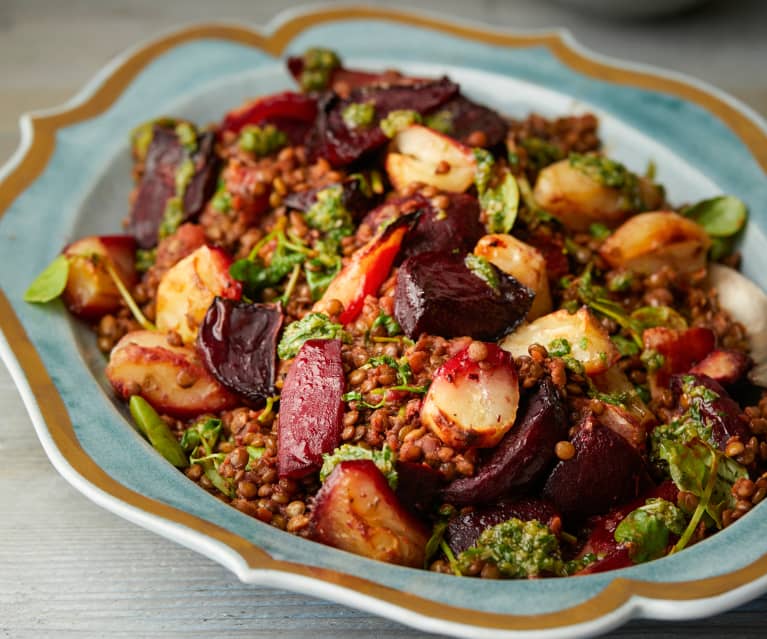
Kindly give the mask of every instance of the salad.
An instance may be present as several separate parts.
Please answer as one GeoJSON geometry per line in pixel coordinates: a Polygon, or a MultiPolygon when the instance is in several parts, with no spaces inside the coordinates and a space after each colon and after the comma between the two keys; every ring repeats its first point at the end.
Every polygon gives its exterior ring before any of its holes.
{"type": "Polygon", "coordinates": [[[254,518],[300,536],[373,559],[460,576],[491,578],[565,577],[621,568],[679,552],[737,521],[767,496],[767,296],[738,272],[737,240],[748,220],[745,203],[726,195],[687,204],[668,202],[651,163],[641,174],[604,155],[594,115],[514,119],[473,101],[452,80],[348,69],[330,49],[312,49],[286,63],[299,89],[250,100],[207,127],[171,116],[144,123],[131,133],[134,187],[122,233],[74,240],[30,286],[24,299],[33,304],[62,299],[69,311],[92,326],[115,394],[127,404],[137,429],[163,457],[206,491],[254,518]]]}

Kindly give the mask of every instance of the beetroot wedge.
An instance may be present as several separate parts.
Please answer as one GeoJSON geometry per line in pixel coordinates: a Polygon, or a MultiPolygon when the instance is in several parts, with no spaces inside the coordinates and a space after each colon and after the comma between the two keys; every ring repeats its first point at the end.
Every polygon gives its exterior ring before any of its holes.
{"type": "Polygon", "coordinates": [[[283,313],[279,305],[269,304],[252,304],[217,297],[208,310],[198,332],[197,348],[208,371],[227,388],[256,403],[261,403],[274,394],[274,386],[276,371],[276,350],[279,332],[282,325],[283,313]]]}
{"type": "Polygon", "coordinates": [[[147,152],[142,176],[130,215],[128,227],[140,247],[146,249],[155,246],[158,241],[158,232],[164,216],[168,200],[177,195],[176,175],[183,163],[189,160],[193,163],[194,171],[187,184],[182,199],[182,221],[195,218],[201,211],[215,188],[218,164],[214,148],[215,134],[205,133],[197,137],[195,151],[190,155],[173,130],[155,124],[153,128],[153,136],[147,152]]]}
{"type": "Polygon", "coordinates": [[[406,334],[415,340],[423,332],[444,337],[470,336],[478,340],[494,341],[510,332],[523,321],[532,303],[534,294],[514,278],[502,272],[492,265],[487,265],[497,283],[496,288],[467,267],[464,256],[445,252],[427,252],[412,256],[403,262],[398,273],[395,294],[395,317],[406,334]]]}
{"type": "Polygon", "coordinates": [[[572,442],[575,448],[575,456],[568,460],[558,462],[544,485],[543,495],[557,506],[565,516],[584,517],[606,511],[612,507],[635,498],[651,484],[644,461],[636,449],[621,436],[589,416],[585,420],[572,442]]]}
{"type": "Polygon", "coordinates": [[[454,193],[445,195],[449,198],[448,206],[443,210],[438,210],[426,199],[426,205],[420,208],[421,213],[416,222],[405,237],[399,259],[403,261],[410,256],[425,252],[445,252],[456,251],[462,254],[471,252],[479,239],[486,233],[479,219],[480,209],[476,198],[468,194],[454,193]]]}
{"type": "Polygon", "coordinates": [[[551,466],[556,442],[566,438],[568,425],[564,403],[557,389],[549,378],[544,378],[537,389],[521,409],[515,425],[504,437],[481,466],[474,476],[455,480],[443,490],[442,496],[445,501],[459,506],[492,502],[508,494],[513,489],[523,487],[537,479],[551,466]]]}
{"type": "Polygon", "coordinates": [[[367,153],[386,144],[389,140],[378,124],[391,112],[397,110],[412,110],[422,113],[439,106],[458,92],[458,86],[446,79],[399,85],[379,86],[364,86],[354,90],[346,100],[331,94],[321,101],[317,123],[318,155],[324,157],[335,167],[348,165],[367,153]],[[368,103],[374,106],[374,119],[366,126],[350,127],[345,121],[343,115],[345,110],[350,104],[368,103]]]}
{"type": "Polygon", "coordinates": [[[343,461],[332,472],[317,495],[312,513],[312,537],[317,541],[353,553],[381,561],[413,567],[422,568],[429,533],[420,521],[401,505],[384,477],[372,461],[368,460],[343,461]]]}
{"type": "Polygon", "coordinates": [[[445,133],[465,144],[490,148],[499,144],[505,140],[508,128],[506,122],[498,113],[459,94],[425,117],[428,126],[430,115],[445,123],[445,133]],[[476,134],[482,134],[481,138],[476,134]]]}
{"type": "Polygon", "coordinates": [[[342,427],[343,405],[342,397],[345,390],[345,379],[341,355],[341,340],[313,340],[304,343],[289,371],[281,394],[278,439],[278,470],[281,477],[302,477],[318,469],[322,463],[322,455],[333,451],[339,444],[342,427]]]}
{"type": "Polygon", "coordinates": [[[398,460],[396,464],[398,479],[396,491],[396,495],[404,506],[417,513],[430,513],[434,511],[439,502],[439,492],[442,482],[442,474],[425,464],[398,460]]]}

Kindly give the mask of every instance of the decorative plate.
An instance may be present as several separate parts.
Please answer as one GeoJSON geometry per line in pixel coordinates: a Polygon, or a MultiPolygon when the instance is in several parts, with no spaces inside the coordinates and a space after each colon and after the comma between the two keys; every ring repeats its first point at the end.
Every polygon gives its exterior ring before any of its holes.
{"type": "Polygon", "coordinates": [[[566,33],[512,34],[379,9],[343,8],[289,14],[262,31],[222,23],[185,28],[133,49],[108,65],[74,100],[60,108],[23,117],[21,146],[0,174],[0,252],[4,266],[0,274],[0,351],[23,397],[45,451],[59,472],[79,490],[103,507],[222,563],[245,582],[294,590],[360,608],[424,630],[459,636],[514,637],[534,632],[545,637],[574,637],[603,632],[637,615],[661,619],[682,619],[710,615],[740,604],[767,590],[767,507],[762,505],[730,528],[678,555],[610,573],[564,579],[502,582],[459,578],[375,562],[295,537],[253,519],[215,499],[171,467],[129,426],[123,405],[114,402],[103,373],[104,363],[90,332],[70,319],[61,307],[27,305],[21,300],[25,288],[66,242],[83,235],[115,232],[127,211],[130,168],[128,133],[139,122],[170,112],[201,122],[211,121],[246,98],[291,87],[281,57],[314,45],[332,45],[352,67],[397,68],[418,75],[450,74],[470,96],[517,117],[534,110],[547,116],[589,110],[601,117],[601,132],[611,154],[638,171],[652,158],[673,202],[684,202],[727,191],[747,202],[753,217],[742,245],[746,274],[767,287],[767,263],[764,232],[767,227],[767,124],[732,98],[688,78],[607,60],[583,51],[566,33]]]}

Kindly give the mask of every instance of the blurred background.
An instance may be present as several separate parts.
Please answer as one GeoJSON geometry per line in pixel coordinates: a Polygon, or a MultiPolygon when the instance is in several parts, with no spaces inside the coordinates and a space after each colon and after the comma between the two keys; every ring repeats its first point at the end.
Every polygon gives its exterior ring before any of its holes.
{"type": "MultiPolygon", "coordinates": [[[[308,597],[244,585],[221,566],[99,509],[60,478],[47,460],[6,369],[0,363],[0,455],[0,538],[0,637],[26,638],[53,637],[181,637],[198,636],[331,638],[364,636],[395,639],[419,639],[426,636],[387,620],[308,597]]],[[[368,4],[428,12],[438,17],[520,31],[566,27],[582,45],[594,52],[693,75],[737,97],[767,119],[767,0],[388,0],[368,4]]],[[[280,12],[300,3],[281,0],[0,0],[0,166],[18,145],[18,118],[22,112],[59,105],[73,96],[110,59],[132,45],[180,25],[215,20],[264,25],[280,12]]],[[[767,596],[715,619],[673,625],[637,620],[613,634],[622,637],[763,637],[767,596]]]]}
{"type": "MultiPolygon", "coordinates": [[[[501,28],[522,30],[567,27],[579,42],[595,52],[691,74],[736,96],[767,117],[767,3],[763,0],[431,0],[385,0],[366,4],[430,12],[439,17],[464,19],[501,28]]],[[[188,0],[182,2],[143,0],[0,0],[0,162],[11,154],[18,141],[17,120],[21,112],[57,105],[68,99],[110,59],[129,46],[178,25],[211,20],[231,20],[255,25],[266,23],[280,11],[302,3],[285,0],[188,0]]]]}

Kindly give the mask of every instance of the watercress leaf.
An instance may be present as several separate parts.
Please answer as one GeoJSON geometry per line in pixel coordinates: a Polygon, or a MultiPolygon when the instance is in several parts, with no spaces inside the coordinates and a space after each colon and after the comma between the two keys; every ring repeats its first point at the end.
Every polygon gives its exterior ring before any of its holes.
{"type": "Polygon", "coordinates": [[[708,444],[696,438],[686,442],[676,441],[670,438],[666,438],[657,443],[658,456],[668,464],[669,474],[678,488],[692,493],[700,499],[704,496],[709,479],[712,466],[716,465],[716,473],[708,502],[704,506],[706,512],[721,528],[721,514],[724,509],[733,507],[736,501],[731,491],[733,484],[740,478],[748,478],[747,469],[733,459],[729,458],[708,444]]]}
{"type": "Polygon", "coordinates": [[[333,323],[327,315],[320,313],[310,313],[301,319],[293,322],[285,328],[277,350],[280,359],[290,359],[296,356],[305,342],[310,339],[341,339],[346,342],[350,339],[348,335],[340,324],[333,323]]]}
{"type": "Polygon", "coordinates": [[[69,272],[69,261],[65,255],[59,255],[44,269],[32,283],[24,294],[24,301],[31,303],[46,303],[55,299],[61,295],[65,289],[69,272]]]}
{"type": "Polygon", "coordinates": [[[480,198],[484,195],[491,181],[495,162],[493,155],[487,150],[480,148],[474,148],[473,153],[476,164],[475,181],[475,185],[480,198]]]}
{"type": "Polygon", "coordinates": [[[662,499],[648,499],[646,504],[634,510],[621,521],[614,532],[614,537],[617,542],[629,545],[631,558],[634,563],[639,563],[658,558],[665,555],[670,533],[680,535],[684,532],[687,523],[683,512],[669,501],[662,499]]]}
{"type": "Polygon", "coordinates": [[[732,254],[734,250],[735,244],[734,237],[723,238],[719,237],[711,237],[712,244],[709,250],[710,259],[713,261],[718,261],[732,254]]]}
{"type": "Polygon", "coordinates": [[[725,195],[701,201],[683,211],[684,215],[692,219],[702,227],[711,237],[731,237],[744,228],[748,214],[747,208],[744,202],[735,196],[725,195]]]}
{"type": "Polygon", "coordinates": [[[503,179],[499,185],[492,188],[487,188],[480,198],[480,203],[487,219],[486,226],[488,233],[509,233],[514,225],[518,214],[520,194],[516,179],[510,171],[506,171],[503,179]]]}

